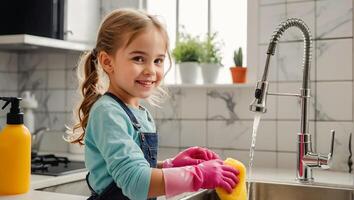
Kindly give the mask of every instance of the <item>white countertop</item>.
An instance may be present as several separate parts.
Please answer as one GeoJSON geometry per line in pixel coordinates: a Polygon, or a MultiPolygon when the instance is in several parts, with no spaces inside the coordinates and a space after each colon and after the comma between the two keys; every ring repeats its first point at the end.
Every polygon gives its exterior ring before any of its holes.
{"type": "MultiPolygon", "coordinates": [[[[58,185],[68,183],[85,179],[87,172],[81,172],[59,176],[34,175],[31,175],[31,188],[29,192],[25,194],[17,195],[4,196],[0,196],[0,200],[64,200],[62,199],[69,200],[78,200],[87,199],[87,196],[81,196],[68,194],[54,193],[53,192],[37,191],[34,189],[38,189],[58,185]]],[[[72,160],[83,161],[85,157],[81,154],[59,153],[55,153],[55,155],[60,156],[65,156],[72,160]]],[[[50,153],[48,152],[44,152],[40,154],[50,153]]]]}
{"type": "Polygon", "coordinates": [[[56,193],[42,191],[30,190],[28,193],[19,195],[4,196],[0,196],[0,199],[3,200],[85,200],[88,198],[87,197],[75,195],[70,195],[66,194],[56,193]]]}
{"type": "Polygon", "coordinates": [[[300,182],[296,180],[296,169],[262,168],[257,168],[253,170],[252,175],[248,180],[252,182],[263,182],[279,184],[296,185],[303,186],[324,187],[329,188],[331,187],[352,190],[354,190],[354,174],[350,174],[348,173],[331,171],[327,170],[315,169],[313,170],[313,174],[314,182],[305,184],[300,182]]]}
{"type": "MultiPolygon", "coordinates": [[[[70,174],[56,177],[54,176],[31,175],[31,189],[28,193],[20,195],[4,196],[0,196],[0,200],[54,200],[58,199],[75,200],[80,200],[85,199],[88,197],[81,196],[39,191],[34,190],[38,189],[67,183],[80,180],[84,180],[87,172],[80,172],[78,173],[70,174]]],[[[350,174],[341,172],[337,172],[315,169],[317,170],[313,170],[314,183],[308,184],[306,186],[331,188],[332,187],[351,190],[354,190],[354,174],[350,174]]],[[[278,184],[297,185],[304,186],[305,184],[299,183],[296,179],[296,173],[295,169],[288,169],[254,168],[252,176],[248,178],[253,182],[262,182],[278,184]]],[[[77,155],[61,153],[55,153],[56,155],[67,156],[72,160],[83,160],[83,155],[77,155]]],[[[185,194],[171,199],[178,199],[187,195],[185,194]]],[[[165,199],[164,197],[160,197],[159,200],[165,199]]]]}

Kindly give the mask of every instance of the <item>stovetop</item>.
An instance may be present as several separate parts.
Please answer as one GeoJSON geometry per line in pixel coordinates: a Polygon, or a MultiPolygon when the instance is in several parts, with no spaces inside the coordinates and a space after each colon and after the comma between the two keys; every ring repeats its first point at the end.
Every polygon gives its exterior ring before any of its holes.
{"type": "Polygon", "coordinates": [[[83,161],[74,161],[70,160],[66,157],[55,156],[54,154],[42,154],[32,153],[31,164],[31,174],[42,175],[47,175],[56,176],[86,171],[85,165],[83,161]]]}

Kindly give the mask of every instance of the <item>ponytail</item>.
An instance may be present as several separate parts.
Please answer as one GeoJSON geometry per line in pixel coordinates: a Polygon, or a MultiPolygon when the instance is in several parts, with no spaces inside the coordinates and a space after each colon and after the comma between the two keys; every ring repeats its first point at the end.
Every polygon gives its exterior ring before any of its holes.
{"type": "Polygon", "coordinates": [[[74,114],[77,116],[78,121],[68,133],[68,138],[65,139],[72,143],[78,143],[82,145],[84,139],[86,126],[88,122],[89,114],[90,110],[93,105],[102,95],[102,88],[100,82],[100,71],[98,66],[97,57],[98,51],[95,49],[90,52],[84,53],[81,58],[77,70],[78,75],[80,84],[79,92],[81,95],[81,100],[74,114]]]}

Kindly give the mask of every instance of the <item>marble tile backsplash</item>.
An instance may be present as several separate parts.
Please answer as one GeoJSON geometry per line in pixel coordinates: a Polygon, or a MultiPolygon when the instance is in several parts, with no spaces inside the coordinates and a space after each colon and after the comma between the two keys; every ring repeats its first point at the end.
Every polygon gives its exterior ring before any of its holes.
{"type": "MultiPolygon", "coordinates": [[[[314,37],[311,70],[311,85],[312,95],[309,118],[310,119],[309,130],[313,137],[313,149],[322,153],[328,153],[329,149],[330,130],[334,128],[337,132],[333,170],[348,171],[347,163],[349,134],[353,128],[353,107],[352,91],[353,86],[352,35],[352,0],[332,1],[328,0],[314,1],[263,0],[258,3],[259,11],[258,23],[251,23],[259,28],[258,38],[250,38],[258,41],[258,48],[254,55],[247,55],[258,60],[257,72],[255,76],[260,77],[264,66],[267,44],[274,29],[282,21],[290,17],[303,18],[309,25],[314,37]]],[[[169,87],[170,98],[161,104],[161,108],[152,107],[143,102],[148,107],[155,119],[160,138],[159,158],[164,159],[172,156],[184,148],[196,145],[208,147],[218,153],[224,158],[230,156],[247,163],[248,159],[253,120],[253,114],[247,108],[253,97],[253,88],[209,88],[205,87],[191,88],[169,87]]],[[[40,106],[36,111],[36,127],[48,127],[52,130],[44,137],[41,149],[49,151],[67,151],[68,145],[62,138],[65,129],[64,125],[72,123],[72,111],[78,96],[76,92],[77,82],[75,69],[80,53],[66,52],[40,52],[35,51],[19,53],[0,52],[0,96],[20,95],[22,91],[29,90],[35,94],[40,106]]],[[[268,112],[262,116],[256,144],[255,167],[264,167],[295,168],[296,156],[296,135],[299,130],[300,104],[296,98],[268,96],[268,112]]],[[[301,85],[302,75],[302,42],[298,41],[300,34],[296,29],[284,35],[271,62],[269,74],[271,92],[298,92],[301,85]]],[[[5,112],[0,112],[0,127],[5,123],[5,112]]]]}

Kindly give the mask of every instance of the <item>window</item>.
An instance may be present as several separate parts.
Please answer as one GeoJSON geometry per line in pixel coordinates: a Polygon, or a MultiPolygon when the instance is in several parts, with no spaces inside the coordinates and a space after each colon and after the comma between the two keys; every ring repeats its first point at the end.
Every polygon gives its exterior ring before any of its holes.
{"type": "MultiPolygon", "coordinates": [[[[222,53],[223,58],[222,63],[225,67],[229,67],[234,65],[233,60],[233,51],[240,46],[242,47],[244,55],[246,52],[247,42],[247,0],[211,0],[211,24],[210,22],[212,32],[218,32],[218,37],[222,39],[224,43],[222,53]]],[[[244,61],[246,61],[246,57],[244,56],[244,61]]],[[[246,66],[246,63],[243,64],[246,66]]]]}
{"type": "MultiPolygon", "coordinates": [[[[147,8],[148,12],[162,16],[167,26],[171,44],[171,50],[174,48],[176,40],[176,31],[188,33],[194,36],[199,36],[203,39],[209,31],[212,33],[217,32],[218,41],[222,41],[222,63],[224,67],[221,71],[219,77],[218,82],[222,82],[229,81],[230,75],[228,68],[234,66],[233,59],[233,53],[240,45],[243,49],[244,57],[244,64],[246,67],[247,31],[247,0],[147,0],[147,8]],[[177,10],[177,4],[179,7],[177,10]]],[[[174,65],[166,78],[166,83],[175,83],[178,78],[174,65]]]]}
{"type": "Polygon", "coordinates": [[[206,35],[208,31],[208,1],[206,0],[179,0],[179,11],[178,15],[179,19],[179,31],[188,33],[194,36],[200,36],[202,37],[206,35]]]}

